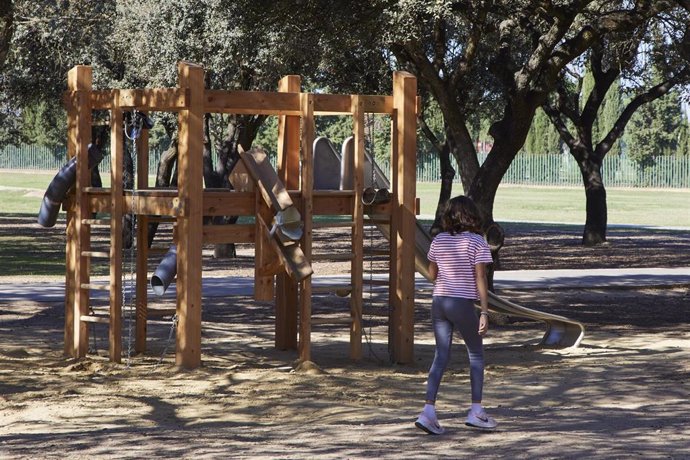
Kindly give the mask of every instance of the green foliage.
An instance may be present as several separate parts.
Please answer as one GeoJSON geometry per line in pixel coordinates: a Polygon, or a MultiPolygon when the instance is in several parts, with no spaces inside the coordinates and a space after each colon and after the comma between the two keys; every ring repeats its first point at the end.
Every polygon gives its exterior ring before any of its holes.
{"type": "Polygon", "coordinates": [[[35,104],[27,107],[23,110],[21,118],[21,132],[23,140],[27,143],[50,147],[66,146],[65,132],[66,120],[66,114],[63,108],[54,104],[50,104],[46,101],[40,101],[35,104]]]}
{"type": "Polygon", "coordinates": [[[542,109],[537,110],[534,118],[523,149],[527,154],[549,154],[560,153],[562,150],[562,144],[559,134],[542,109]]]}
{"type": "Polygon", "coordinates": [[[682,125],[682,119],[683,115],[681,110],[678,92],[672,91],[665,96],[642,106],[634,115],[630,122],[630,129],[626,137],[627,156],[642,166],[653,165],[657,156],[661,156],[675,154],[678,149],[683,147],[679,145],[679,129],[682,125]]]}
{"type": "Polygon", "coordinates": [[[690,156],[690,120],[688,120],[687,116],[682,116],[680,127],[678,129],[678,147],[675,155],[684,156],[690,156]]]}
{"type": "Polygon", "coordinates": [[[269,116],[263,123],[254,141],[253,146],[262,147],[271,158],[275,158],[277,154],[278,132],[278,116],[269,116]]]}

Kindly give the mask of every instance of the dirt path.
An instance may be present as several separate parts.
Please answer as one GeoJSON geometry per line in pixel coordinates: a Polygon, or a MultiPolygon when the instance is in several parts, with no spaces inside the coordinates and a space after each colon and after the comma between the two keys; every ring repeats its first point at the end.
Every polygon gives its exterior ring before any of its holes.
{"type": "MultiPolygon", "coordinates": [[[[388,363],[385,297],[368,299],[364,317],[368,340],[362,362],[348,360],[348,330],[344,327],[315,326],[313,337],[314,366],[294,367],[295,353],[273,349],[273,308],[271,303],[256,303],[245,297],[204,299],[201,369],[183,372],[172,365],[174,345],[167,342],[170,320],[151,322],[148,353],[132,358],[129,366],[108,363],[103,328],[95,332],[97,352],[77,363],[62,357],[63,304],[0,303],[0,458],[432,458],[690,458],[687,428],[690,424],[690,343],[689,286],[663,289],[508,291],[500,293],[523,305],[576,318],[586,324],[587,334],[580,348],[573,350],[539,350],[534,347],[545,330],[541,323],[521,322],[493,327],[486,342],[485,404],[501,425],[495,432],[477,432],[463,425],[469,390],[467,359],[462,346],[457,346],[439,394],[439,416],[448,433],[438,437],[427,436],[413,426],[423,398],[426,373],[434,352],[428,316],[429,294],[420,292],[416,307],[415,364],[403,366],[388,363]]],[[[666,263],[658,266],[687,266],[687,235],[670,233],[655,246],[662,257],[637,256],[633,244],[611,244],[610,251],[629,261],[666,263]]],[[[570,240],[542,233],[541,251],[529,251],[530,234],[524,233],[522,256],[507,245],[504,261],[513,270],[521,264],[543,268],[547,256],[571,245],[570,240]]],[[[347,299],[326,296],[314,301],[314,313],[326,317],[347,316],[347,299]]],[[[657,240],[644,232],[624,237],[649,243],[657,240]]],[[[558,262],[548,262],[567,269],[569,256],[558,262]]],[[[592,260],[608,263],[608,258],[585,258],[593,269],[592,260]]]]}

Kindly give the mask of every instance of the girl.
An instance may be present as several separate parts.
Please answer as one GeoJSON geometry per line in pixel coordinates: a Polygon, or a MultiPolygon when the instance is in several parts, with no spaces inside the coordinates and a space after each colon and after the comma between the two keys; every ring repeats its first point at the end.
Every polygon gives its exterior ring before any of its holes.
{"type": "Polygon", "coordinates": [[[470,426],[485,428],[496,428],[497,422],[487,415],[481,405],[484,367],[482,337],[488,330],[488,292],[486,274],[487,264],[493,263],[489,247],[480,233],[481,222],[476,205],[468,197],[458,196],[448,201],[442,219],[442,232],[433,239],[428,255],[430,263],[429,270],[434,281],[432,304],[432,322],[436,343],[435,356],[427,380],[426,404],[414,425],[430,434],[442,434],[445,430],[439,425],[435,409],[435,403],[440,382],[449,360],[453,332],[456,328],[463,338],[469,355],[472,404],[465,423],[470,426]],[[478,319],[475,310],[474,301],[480,299],[481,311],[478,319]]]}

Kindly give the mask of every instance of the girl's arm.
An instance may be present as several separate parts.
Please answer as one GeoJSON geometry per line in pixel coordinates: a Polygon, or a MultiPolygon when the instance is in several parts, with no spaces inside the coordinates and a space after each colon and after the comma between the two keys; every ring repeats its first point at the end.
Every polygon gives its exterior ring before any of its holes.
{"type": "Polygon", "coordinates": [[[430,262],[428,268],[430,275],[432,279],[430,280],[435,283],[438,273],[438,266],[436,262],[430,262]]]}
{"type": "Polygon", "coordinates": [[[488,330],[488,283],[486,275],[486,263],[479,263],[475,265],[476,280],[481,309],[479,328],[479,334],[484,335],[488,330]]]}

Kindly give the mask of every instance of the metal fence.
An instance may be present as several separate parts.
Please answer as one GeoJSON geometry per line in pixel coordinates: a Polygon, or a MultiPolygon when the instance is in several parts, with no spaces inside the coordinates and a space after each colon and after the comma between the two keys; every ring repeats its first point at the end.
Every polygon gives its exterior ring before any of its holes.
{"type": "MultiPolygon", "coordinates": [[[[6,147],[0,151],[0,169],[44,170],[57,171],[67,162],[66,147],[51,148],[33,145],[23,145],[21,146],[10,146],[6,147]]],[[[159,159],[164,150],[163,148],[152,148],[149,153],[149,171],[154,172],[157,170],[159,159]]],[[[100,173],[110,173],[110,155],[107,149],[105,155],[99,166],[100,173]]]]}
{"type": "MultiPolygon", "coordinates": [[[[617,156],[605,157],[602,169],[604,184],[610,187],[690,188],[690,156],[664,156],[656,158],[652,166],[642,167],[628,158],[617,156]]],[[[579,169],[573,157],[568,154],[529,155],[520,153],[515,158],[501,182],[507,184],[557,186],[582,186],[582,179],[579,169]]],[[[30,145],[20,147],[10,146],[0,150],[0,169],[46,170],[56,171],[66,163],[66,151],[65,147],[53,149],[30,145]]],[[[441,176],[438,158],[432,154],[420,152],[418,156],[417,180],[421,182],[438,182],[441,176]]],[[[149,155],[149,169],[152,173],[156,171],[163,148],[152,148],[149,155]]],[[[110,169],[110,158],[108,153],[99,166],[101,173],[108,173],[110,169]]],[[[389,171],[389,163],[376,160],[384,171],[389,171]]],[[[485,159],[486,155],[482,154],[479,159],[481,164],[485,159]]],[[[456,182],[460,180],[456,173],[456,182]]],[[[457,164],[452,160],[457,171],[457,164]]]]}
{"type": "MultiPolygon", "coordinates": [[[[655,158],[654,165],[643,167],[630,159],[622,156],[604,157],[602,172],[604,184],[608,187],[690,188],[690,156],[663,156],[655,158]]],[[[558,186],[582,186],[582,176],[575,160],[570,154],[554,154],[532,155],[520,153],[516,156],[502,180],[503,184],[558,186]]],[[[441,179],[440,164],[436,155],[420,153],[417,164],[417,179],[421,182],[437,182],[441,179]]],[[[479,154],[480,165],[485,159],[487,154],[479,154]]],[[[453,158],[453,168],[460,171],[453,158]]],[[[459,174],[456,174],[456,181],[460,181],[459,174]]]]}

